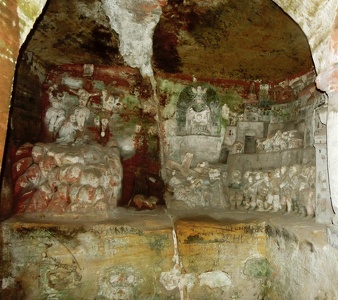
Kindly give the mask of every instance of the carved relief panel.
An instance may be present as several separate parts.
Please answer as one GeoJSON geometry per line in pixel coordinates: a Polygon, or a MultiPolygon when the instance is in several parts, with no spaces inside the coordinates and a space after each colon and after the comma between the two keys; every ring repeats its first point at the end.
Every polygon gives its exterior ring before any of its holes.
{"type": "Polygon", "coordinates": [[[179,97],[177,105],[177,135],[197,135],[216,136],[220,136],[221,132],[221,115],[220,102],[216,91],[211,87],[204,85],[190,85],[183,89],[179,97]]]}

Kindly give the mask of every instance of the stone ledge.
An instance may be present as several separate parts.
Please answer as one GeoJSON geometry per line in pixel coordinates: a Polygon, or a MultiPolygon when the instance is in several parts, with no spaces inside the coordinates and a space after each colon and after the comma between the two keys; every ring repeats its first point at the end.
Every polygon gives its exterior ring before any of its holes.
{"type": "MultiPolygon", "coordinates": [[[[49,222],[18,217],[14,217],[2,223],[3,247],[3,269],[6,265],[8,270],[3,270],[2,287],[5,293],[25,293],[25,299],[45,299],[54,295],[60,299],[68,299],[72,297],[84,299],[114,299],[119,295],[120,299],[148,299],[152,297],[159,299],[183,299],[203,296],[209,299],[222,298],[253,299],[254,295],[275,295],[271,299],[295,299],[296,291],[287,284],[286,273],[296,276],[294,269],[301,267],[289,263],[290,257],[285,254],[296,256],[305,263],[303,256],[317,253],[315,260],[321,267],[321,256],[325,262],[328,258],[326,250],[335,255],[336,250],[328,245],[325,226],[315,223],[313,219],[303,219],[296,215],[284,215],[280,213],[263,213],[242,211],[230,212],[201,209],[191,212],[157,210],[153,211],[140,211],[120,209],[113,219],[99,222],[61,221],[49,222]],[[282,298],[280,288],[284,287],[288,291],[287,298],[282,298]]],[[[319,268],[316,272],[325,274],[325,270],[319,268]]],[[[303,271],[304,283],[307,279],[307,273],[303,271]]],[[[314,295],[309,286],[308,295],[314,295]]]]}

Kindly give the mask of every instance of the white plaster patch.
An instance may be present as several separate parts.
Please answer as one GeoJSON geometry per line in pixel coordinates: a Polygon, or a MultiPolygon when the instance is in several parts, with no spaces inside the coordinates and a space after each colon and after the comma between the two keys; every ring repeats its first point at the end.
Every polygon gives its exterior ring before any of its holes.
{"type": "Polygon", "coordinates": [[[162,272],[160,276],[160,281],[167,290],[172,290],[179,286],[179,283],[181,275],[180,271],[174,268],[171,271],[167,272],[162,272]]]}
{"type": "Polygon", "coordinates": [[[125,61],[129,66],[139,68],[142,75],[153,78],[153,73],[151,61],[153,50],[153,42],[152,40],[154,29],[158,22],[162,11],[157,1],[141,0],[136,1],[126,0],[102,0],[103,8],[110,20],[110,25],[119,35],[120,44],[119,45],[119,50],[125,61]],[[151,7],[153,8],[150,12],[145,9],[151,7]],[[135,12],[139,10],[140,15],[136,16],[135,12]],[[139,5],[140,9],[134,7],[139,5]],[[142,6],[146,8],[142,10],[142,6]]]}
{"type": "Polygon", "coordinates": [[[173,235],[174,251],[173,261],[175,264],[171,270],[167,272],[162,272],[160,276],[160,281],[164,287],[168,290],[172,290],[178,288],[180,292],[180,300],[186,299],[185,294],[185,289],[188,293],[194,285],[196,280],[195,275],[187,273],[182,275],[181,269],[182,271],[182,266],[179,255],[178,250],[178,244],[177,237],[175,229],[173,224],[172,235],[173,235]]]}
{"type": "Polygon", "coordinates": [[[141,277],[132,267],[128,267],[115,267],[109,268],[103,271],[101,277],[99,281],[99,296],[103,296],[106,299],[127,299],[134,299],[135,293],[137,293],[137,287],[145,281],[141,277]]]}
{"type": "Polygon", "coordinates": [[[210,272],[206,272],[199,275],[200,285],[205,285],[213,289],[214,288],[218,288],[226,286],[231,286],[232,282],[230,278],[225,272],[221,271],[214,271],[210,272]]]}
{"type": "Polygon", "coordinates": [[[172,290],[178,287],[181,292],[185,286],[186,287],[188,291],[189,290],[193,287],[196,280],[194,275],[192,274],[182,274],[179,269],[173,268],[171,271],[167,272],[162,272],[160,276],[160,281],[167,290],[172,290]]]}
{"type": "Polygon", "coordinates": [[[73,89],[78,89],[83,87],[83,80],[79,78],[65,77],[63,77],[62,80],[62,84],[63,84],[73,89]]]}

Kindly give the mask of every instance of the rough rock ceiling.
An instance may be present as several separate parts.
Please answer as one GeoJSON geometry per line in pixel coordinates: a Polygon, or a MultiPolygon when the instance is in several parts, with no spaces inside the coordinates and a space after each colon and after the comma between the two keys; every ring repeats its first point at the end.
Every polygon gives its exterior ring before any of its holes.
{"type": "MultiPolygon", "coordinates": [[[[296,23],[289,17],[271,0],[222,0],[205,1],[191,0],[168,0],[154,34],[154,52],[153,61],[155,72],[178,73],[193,75],[197,77],[252,80],[259,79],[265,81],[282,79],[309,70],[313,65],[308,43],[304,34],[296,23]]],[[[123,59],[118,50],[119,37],[109,26],[108,18],[103,11],[99,0],[50,0],[24,48],[38,57],[48,65],[53,66],[68,63],[89,63],[105,65],[124,65],[123,59]]]]}

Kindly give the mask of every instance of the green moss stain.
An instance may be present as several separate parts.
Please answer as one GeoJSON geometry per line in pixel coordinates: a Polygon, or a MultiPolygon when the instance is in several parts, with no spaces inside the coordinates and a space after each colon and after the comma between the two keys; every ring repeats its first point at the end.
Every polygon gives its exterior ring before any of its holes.
{"type": "Polygon", "coordinates": [[[147,238],[147,242],[150,248],[154,251],[159,255],[163,250],[164,249],[170,246],[170,240],[168,236],[166,235],[154,235],[147,238]]]}
{"type": "Polygon", "coordinates": [[[140,104],[139,99],[131,95],[128,95],[122,99],[122,102],[127,109],[132,110],[138,109],[140,108],[140,104]]]}
{"type": "Polygon", "coordinates": [[[227,105],[232,112],[239,112],[243,110],[242,107],[243,102],[242,98],[239,93],[235,90],[225,90],[223,91],[218,91],[220,101],[222,107],[224,104],[228,104],[227,105]]]}
{"type": "Polygon", "coordinates": [[[250,259],[245,263],[244,270],[244,274],[256,278],[268,277],[271,273],[271,268],[269,263],[266,259],[254,258],[255,259],[250,259]]]}
{"type": "Polygon", "coordinates": [[[71,228],[56,226],[50,226],[42,229],[38,227],[29,227],[31,228],[24,227],[20,227],[16,229],[16,234],[23,239],[35,239],[52,238],[56,238],[63,241],[67,241],[71,240],[76,237],[78,233],[85,233],[86,229],[83,226],[71,228]]]}
{"type": "Polygon", "coordinates": [[[187,85],[184,85],[180,83],[175,83],[166,79],[164,80],[160,79],[158,83],[159,90],[161,94],[165,94],[167,96],[165,106],[162,112],[162,116],[167,119],[171,117],[176,112],[176,108],[179,96],[181,92],[185,87],[187,85]]]}

